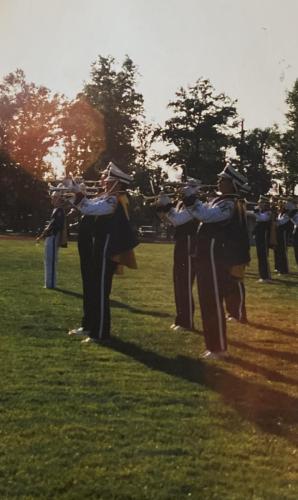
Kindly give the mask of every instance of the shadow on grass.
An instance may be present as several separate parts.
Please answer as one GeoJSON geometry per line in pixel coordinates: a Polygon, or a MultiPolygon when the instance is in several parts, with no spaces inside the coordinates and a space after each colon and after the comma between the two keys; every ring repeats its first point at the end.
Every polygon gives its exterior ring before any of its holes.
{"type": "Polygon", "coordinates": [[[234,364],[240,367],[244,370],[249,371],[253,373],[262,375],[263,377],[272,382],[277,382],[284,383],[289,385],[298,386],[298,380],[285,376],[284,375],[269,369],[263,366],[259,366],[247,360],[234,356],[229,356],[229,363],[234,364]]]}
{"type": "MultiPolygon", "coordinates": [[[[259,426],[264,432],[284,437],[292,443],[298,444],[298,437],[293,428],[298,419],[298,399],[279,390],[238,377],[217,365],[204,363],[198,360],[183,356],[179,356],[175,358],[169,358],[159,354],[142,348],[134,343],[114,338],[109,348],[122,353],[132,358],[150,368],[206,387],[220,394],[226,404],[230,405],[245,419],[259,426]]],[[[238,358],[231,358],[232,363],[238,363],[238,358]]],[[[289,382],[285,379],[279,381],[289,382]]],[[[268,370],[266,376],[270,375],[268,370]]],[[[290,383],[294,383],[291,378],[290,383]]]]}
{"type": "Polygon", "coordinates": [[[269,325],[258,323],[253,321],[249,321],[248,326],[254,327],[254,328],[262,330],[266,330],[278,333],[279,334],[288,336],[298,338],[298,333],[295,332],[291,330],[283,330],[277,327],[276,327],[269,325]]]}
{"type": "MultiPolygon", "coordinates": [[[[271,349],[263,348],[259,346],[255,347],[251,345],[238,341],[234,340],[229,342],[232,345],[239,348],[248,350],[254,352],[258,354],[262,354],[273,357],[274,358],[281,359],[289,362],[292,363],[298,364],[298,352],[289,352],[279,351],[275,349],[271,349]]],[[[298,420],[298,408],[297,410],[297,422],[298,420]]]]}
{"type": "Polygon", "coordinates": [[[83,294],[81,293],[68,290],[60,288],[55,288],[55,291],[63,294],[71,296],[82,299],[83,298],[83,294]]]}
{"type": "MultiPolygon", "coordinates": [[[[110,300],[110,303],[111,307],[116,308],[124,309],[128,310],[128,311],[136,314],[147,315],[155,317],[171,317],[173,316],[168,313],[158,311],[139,309],[141,308],[136,308],[128,304],[126,304],[116,300],[110,300]]],[[[56,288],[55,291],[78,298],[82,299],[84,294],[76,292],[59,288],[56,288]]]]}

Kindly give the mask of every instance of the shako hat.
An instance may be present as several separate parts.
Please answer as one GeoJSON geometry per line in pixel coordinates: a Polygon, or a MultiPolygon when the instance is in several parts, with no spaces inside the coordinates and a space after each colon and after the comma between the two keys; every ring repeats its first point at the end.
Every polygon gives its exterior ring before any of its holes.
{"type": "Polygon", "coordinates": [[[218,174],[218,177],[225,178],[231,180],[235,189],[239,190],[240,189],[244,186],[248,186],[248,182],[247,178],[233,167],[230,164],[226,165],[223,171],[218,174]]]}
{"type": "Polygon", "coordinates": [[[106,181],[118,181],[125,184],[130,184],[133,180],[132,176],[123,172],[123,171],[112,162],[110,162],[107,167],[108,173],[108,177],[107,175],[106,181]]]}

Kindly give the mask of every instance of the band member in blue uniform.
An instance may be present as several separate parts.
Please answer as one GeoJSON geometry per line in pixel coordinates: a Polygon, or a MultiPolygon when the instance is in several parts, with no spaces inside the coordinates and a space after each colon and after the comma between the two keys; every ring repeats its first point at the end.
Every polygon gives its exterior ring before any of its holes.
{"type": "Polygon", "coordinates": [[[52,289],[56,288],[57,276],[58,254],[60,246],[66,247],[66,240],[67,236],[66,231],[66,225],[65,212],[63,207],[64,202],[59,192],[57,191],[52,193],[51,200],[53,207],[53,209],[50,220],[40,236],[36,240],[38,243],[43,237],[45,240],[44,263],[44,288],[52,289]]]}
{"type": "Polygon", "coordinates": [[[167,218],[176,226],[183,224],[193,219],[198,219],[200,223],[197,235],[197,270],[200,307],[206,346],[207,350],[201,356],[207,359],[216,359],[225,357],[227,352],[226,321],[223,304],[227,275],[231,266],[246,264],[249,260],[249,249],[247,245],[247,231],[243,227],[241,215],[238,210],[237,193],[240,187],[246,183],[246,178],[231,166],[227,165],[219,175],[218,187],[221,195],[205,204],[193,197],[188,200],[186,210],[179,212],[170,207],[170,199],[164,196],[160,198],[159,204],[165,207],[167,218]]]}
{"type": "MultiPolygon", "coordinates": [[[[86,282],[86,302],[85,306],[87,333],[85,329],[80,333],[89,335],[82,342],[86,343],[106,341],[110,339],[110,295],[113,276],[119,266],[125,265],[132,268],[136,267],[133,250],[137,243],[129,222],[127,210],[127,199],[125,195],[125,189],[131,181],[131,177],[123,172],[111,162],[108,167],[108,174],[104,182],[105,190],[103,195],[94,199],[87,199],[80,191],[76,196],[75,204],[82,214],[86,216],[95,216],[94,233],[92,240],[92,264],[90,268],[89,278],[86,282]]],[[[70,335],[78,335],[78,329],[69,332],[70,335]]]]}

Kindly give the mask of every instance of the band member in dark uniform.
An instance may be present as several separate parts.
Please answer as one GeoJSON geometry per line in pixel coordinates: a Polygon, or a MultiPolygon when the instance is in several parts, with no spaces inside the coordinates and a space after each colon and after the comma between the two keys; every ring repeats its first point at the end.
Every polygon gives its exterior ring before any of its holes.
{"type": "MultiPolygon", "coordinates": [[[[94,285],[95,281],[94,266],[94,246],[95,230],[96,216],[92,215],[82,215],[79,222],[78,239],[78,248],[80,260],[80,265],[82,282],[83,296],[83,315],[81,325],[79,328],[74,329],[69,332],[69,335],[76,336],[84,335],[88,336],[90,333],[92,325],[90,322],[93,315],[94,285]]],[[[101,174],[98,197],[104,194],[104,181],[108,174],[108,170],[106,168],[101,174]]]]}
{"type": "Polygon", "coordinates": [[[276,228],[277,244],[274,250],[274,254],[275,270],[280,274],[289,274],[289,268],[287,252],[288,240],[289,232],[291,223],[289,215],[286,209],[286,204],[284,200],[280,200],[278,204],[278,210],[276,220],[276,228]]]}
{"type": "MultiPolygon", "coordinates": [[[[246,266],[249,262],[237,265],[232,265],[229,269],[226,282],[224,295],[228,321],[235,320],[239,321],[241,323],[248,323],[246,308],[246,294],[244,282],[245,270],[246,266]]],[[[239,216],[241,219],[241,236],[240,241],[243,246],[242,251],[239,247],[240,254],[244,251],[249,258],[250,251],[249,250],[250,246],[248,229],[247,225],[246,204],[244,197],[251,190],[247,185],[243,185],[239,191],[241,197],[237,202],[237,209],[239,216]]]]}
{"type": "MultiPolygon", "coordinates": [[[[110,305],[109,298],[112,286],[112,280],[118,266],[123,265],[134,268],[136,265],[133,254],[133,249],[137,243],[128,219],[127,206],[127,199],[125,195],[125,189],[131,181],[131,177],[123,172],[111,162],[108,167],[108,175],[105,180],[105,193],[98,198],[88,200],[80,191],[76,196],[75,204],[82,214],[95,217],[92,253],[92,263],[86,283],[86,301],[84,315],[89,336],[81,342],[87,343],[108,341],[110,337],[110,305]]],[[[77,330],[72,330],[69,335],[78,334],[77,330]]],[[[86,333],[86,329],[82,333],[86,333]]]]}
{"type": "MultiPolygon", "coordinates": [[[[194,303],[192,290],[196,275],[195,262],[195,254],[196,234],[199,222],[193,219],[181,225],[175,227],[174,238],[175,243],[174,250],[173,278],[176,313],[175,321],[170,328],[176,331],[181,330],[194,330],[194,303]]],[[[186,209],[183,200],[196,193],[198,189],[198,184],[190,182],[181,189],[181,199],[175,207],[178,212],[186,209]]],[[[156,212],[162,214],[163,212],[159,212],[158,206],[156,212]]]]}
{"type": "Polygon", "coordinates": [[[270,235],[273,221],[272,220],[273,215],[270,206],[270,199],[264,195],[260,195],[257,208],[253,211],[248,211],[249,215],[254,216],[256,221],[254,232],[257,253],[259,276],[260,276],[259,281],[261,283],[271,282],[271,275],[269,261],[270,235]]]}
{"type": "Polygon", "coordinates": [[[218,187],[222,194],[206,204],[191,197],[185,204],[189,206],[183,211],[179,212],[170,207],[169,198],[161,197],[159,204],[165,207],[167,218],[175,225],[183,224],[194,218],[200,221],[197,237],[197,272],[200,306],[206,346],[207,350],[203,353],[202,357],[208,359],[224,358],[227,354],[226,321],[223,304],[227,274],[232,266],[244,264],[249,261],[249,251],[247,247],[246,230],[242,228],[242,219],[237,207],[237,193],[240,187],[246,184],[246,178],[231,166],[227,165],[219,177],[218,187]],[[241,240],[245,233],[244,241],[241,240]]]}
{"type": "Polygon", "coordinates": [[[44,288],[55,289],[57,281],[57,269],[59,248],[67,246],[67,237],[65,213],[63,206],[64,206],[64,201],[59,191],[54,191],[51,197],[51,201],[54,208],[53,209],[50,220],[40,236],[35,240],[38,242],[44,238],[45,240],[44,265],[44,288]]]}
{"type": "Polygon", "coordinates": [[[289,211],[289,216],[291,221],[293,225],[293,230],[292,234],[293,242],[294,253],[295,257],[296,265],[298,265],[298,210],[294,203],[293,204],[289,211]]]}

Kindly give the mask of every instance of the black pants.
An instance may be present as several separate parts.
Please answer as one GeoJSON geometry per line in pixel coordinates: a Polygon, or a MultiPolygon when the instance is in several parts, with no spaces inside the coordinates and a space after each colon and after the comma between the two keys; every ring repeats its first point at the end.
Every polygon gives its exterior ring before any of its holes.
{"type": "Polygon", "coordinates": [[[117,266],[117,264],[110,259],[107,253],[110,235],[108,234],[103,238],[99,238],[95,237],[94,250],[94,272],[95,276],[94,309],[93,320],[91,330],[91,337],[98,339],[106,339],[110,337],[110,295],[112,287],[112,279],[117,266]]]}
{"type": "Polygon", "coordinates": [[[277,226],[277,232],[276,230],[277,240],[277,245],[274,250],[274,254],[275,268],[279,273],[284,274],[288,274],[289,270],[287,254],[287,229],[286,225],[277,226]]]}
{"type": "Polygon", "coordinates": [[[225,351],[227,349],[226,326],[226,322],[223,305],[224,296],[225,280],[227,270],[222,257],[222,252],[221,247],[217,246],[215,238],[211,238],[200,242],[198,246],[198,254],[197,269],[199,297],[204,334],[205,338],[206,348],[213,352],[225,351]]]}
{"type": "Polygon", "coordinates": [[[192,250],[191,245],[192,241],[190,240],[195,236],[186,235],[182,238],[175,241],[174,255],[173,278],[174,286],[174,290],[176,309],[176,313],[175,324],[183,327],[187,329],[193,329],[194,303],[192,289],[195,278],[196,271],[195,270],[195,263],[193,257],[191,256],[192,250]]]}
{"type": "Polygon", "coordinates": [[[225,291],[225,299],[226,309],[230,316],[243,323],[247,323],[247,318],[245,300],[245,287],[243,281],[239,279],[228,274],[226,278],[225,291]]]}
{"type": "Polygon", "coordinates": [[[256,239],[255,237],[258,262],[259,275],[261,279],[271,279],[271,275],[270,270],[268,257],[269,255],[269,231],[265,231],[260,234],[256,234],[256,239]]]}
{"type": "Polygon", "coordinates": [[[110,302],[109,297],[111,292],[113,275],[117,265],[108,258],[108,252],[109,234],[99,232],[95,226],[95,219],[92,215],[82,219],[80,226],[78,241],[83,291],[83,310],[82,327],[90,332],[90,336],[97,339],[105,339],[110,337],[110,302]]]}

